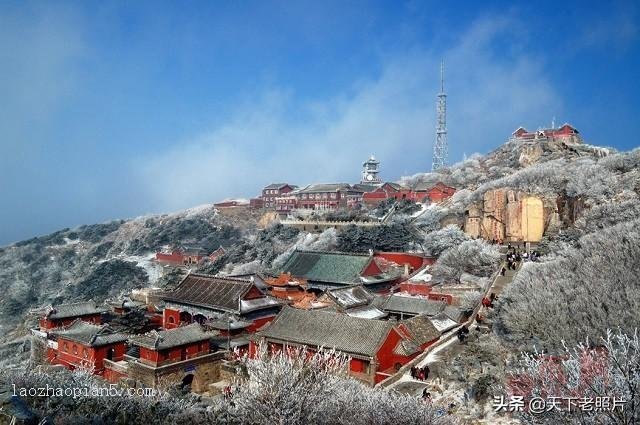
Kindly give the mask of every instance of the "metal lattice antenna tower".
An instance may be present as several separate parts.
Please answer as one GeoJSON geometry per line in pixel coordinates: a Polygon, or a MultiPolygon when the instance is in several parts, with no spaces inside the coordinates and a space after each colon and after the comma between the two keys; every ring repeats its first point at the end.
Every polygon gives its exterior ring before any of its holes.
{"type": "Polygon", "coordinates": [[[436,134],[436,138],[433,150],[432,172],[434,171],[447,166],[448,150],[446,119],[446,94],[444,91],[444,60],[441,63],[441,89],[437,96],[437,113],[436,134]]]}

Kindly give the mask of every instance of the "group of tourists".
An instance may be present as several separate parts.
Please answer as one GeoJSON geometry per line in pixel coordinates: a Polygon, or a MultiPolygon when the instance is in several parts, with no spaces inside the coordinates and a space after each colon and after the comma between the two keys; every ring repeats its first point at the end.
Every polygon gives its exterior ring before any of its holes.
{"type": "Polygon", "coordinates": [[[508,243],[506,261],[507,259],[507,268],[503,267],[501,273],[502,277],[506,274],[506,270],[516,270],[518,265],[522,260],[524,255],[526,255],[526,252],[522,253],[517,245],[515,247],[508,243]]]}
{"type": "Polygon", "coordinates": [[[507,268],[503,267],[501,273],[504,277],[506,270],[516,270],[518,263],[524,260],[538,261],[540,254],[539,252],[535,250],[530,253],[529,254],[526,250],[520,251],[520,247],[518,243],[514,246],[508,243],[507,250],[507,268]]]}
{"type": "Polygon", "coordinates": [[[411,376],[413,379],[424,380],[428,379],[428,378],[430,371],[429,367],[426,365],[422,367],[421,368],[416,366],[412,367],[411,368],[411,376]]]}

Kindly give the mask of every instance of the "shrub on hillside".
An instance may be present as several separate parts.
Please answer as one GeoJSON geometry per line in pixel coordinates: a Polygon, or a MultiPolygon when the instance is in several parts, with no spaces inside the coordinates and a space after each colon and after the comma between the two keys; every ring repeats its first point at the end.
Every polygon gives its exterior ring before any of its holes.
{"type": "Polygon", "coordinates": [[[94,268],[89,273],[85,278],[69,289],[72,297],[76,298],[87,299],[103,300],[109,295],[113,296],[117,295],[122,291],[144,286],[148,283],[148,276],[144,269],[138,267],[135,263],[116,259],[100,263],[94,268]]]}
{"type": "Polygon", "coordinates": [[[517,414],[524,423],[539,424],[573,423],[590,424],[635,424],[640,422],[640,339],[637,328],[629,335],[619,330],[615,332],[607,331],[604,337],[598,340],[592,340],[562,348],[559,356],[552,357],[545,353],[536,352],[523,354],[518,368],[513,372],[507,382],[508,395],[522,396],[526,406],[533,397],[549,398],[554,396],[561,401],[571,398],[589,404],[588,400],[609,398],[609,407],[586,409],[579,407],[570,412],[566,405],[559,409],[552,409],[534,414],[525,410],[517,414]],[[620,404],[614,409],[614,397],[620,404]]]}
{"type": "Polygon", "coordinates": [[[420,241],[416,231],[410,224],[404,223],[394,223],[389,225],[384,225],[373,227],[367,227],[349,226],[338,234],[338,241],[337,250],[345,252],[366,252],[371,249],[378,251],[406,251],[420,241]]]}
{"type": "Polygon", "coordinates": [[[467,273],[478,276],[486,277],[495,272],[500,262],[501,257],[497,247],[486,242],[480,239],[465,241],[444,251],[435,264],[433,268],[433,272],[434,276],[447,282],[459,282],[462,274],[467,273]]]}
{"type": "Polygon", "coordinates": [[[462,243],[470,239],[457,225],[451,225],[444,228],[429,233],[423,238],[422,245],[427,253],[432,256],[437,257],[443,252],[462,243]]]}
{"type": "Polygon", "coordinates": [[[629,334],[640,321],[640,244],[640,218],[581,237],[575,247],[569,246],[559,253],[540,263],[525,263],[511,284],[506,288],[497,304],[499,330],[506,338],[519,344],[536,345],[546,350],[556,350],[560,348],[563,340],[569,343],[577,343],[586,337],[595,342],[605,335],[608,328],[620,328],[629,334]]]}

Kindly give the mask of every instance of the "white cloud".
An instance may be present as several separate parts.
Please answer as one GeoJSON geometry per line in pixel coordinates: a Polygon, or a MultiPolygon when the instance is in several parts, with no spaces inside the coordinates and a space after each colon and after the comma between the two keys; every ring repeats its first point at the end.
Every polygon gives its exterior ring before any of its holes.
{"type": "MultiPolygon", "coordinates": [[[[334,181],[357,182],[361,163],[372,152],[382,161],[384,179],[396,180],[399,176],[427,170],[430,166],[435,123],[435,95],[439,88],[439,63],[441,55],[425,48],[408,53],[385,56],[383,70],[379,78],[355,82],[350,96],[339,96],[326,101],[299,101],[286,89],[272,88],[256,96],[256,101],[239,109],[227,124],[191,140],[182,141],[169,150],[137,161],[141,179],[149,188],[157,208],[169,210],[232,196],[254,196],[263,185],[276,181],[288,181],[299,184],[334,181]],[[290,118],[295,110],[296,120],[290,118]]],[[[511,22],[507,19],[477,21],[453,46],[442,53],[447,65],[447,91],[449,95],[449,136],[451,161],[459,160],[464,152],[486,151],[502,143],[514,128],[521,124],[533,127],[545,124],[563,108],[544,72],[545,64],[520,52],[501,50],[505,39],[517,40],[517,34],[508,33],[511,22]]]]}

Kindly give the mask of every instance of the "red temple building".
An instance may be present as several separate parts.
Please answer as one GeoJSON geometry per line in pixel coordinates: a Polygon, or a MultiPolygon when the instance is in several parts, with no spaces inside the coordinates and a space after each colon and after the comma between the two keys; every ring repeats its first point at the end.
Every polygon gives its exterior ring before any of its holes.
{"type": "Polygon", "coordinates": [[[219,277],[203,274],[189,273],[173,291],[164,294],[162,298],[165,302],[163,321],[164,328],[169,329],[175,328],[181,325],[197,322],[203,324],[208,323],[219,328],[223,334],[229,331],[231,326],[236,326],[237,334],[243,327],[246,332],[253,332],[272,320],[283,305],[275,299],[264,295],[252,280],[219,277]]]}
{"type": "Polygon", "coordinates": [[[275,197],[274,203],[276,212],[280,214],[289,214],[294,210],[298,208],[298,202],[296,197],[292,195],[287,195],[283,196],[275,197]]]}
{"type": "Polygon", "coordinates": [[[45,315],[39,322],[40,330],[45,331],[55,328],[69,325],[77,319],[87,322],[97,324],[102,323],[102,314],[106,313],[108,309],[97,305],[94,301],[90,301],[66,304],[55,306],[49,306],[45,315]]]}
{"type": "Polygon", "coordinates": [[[161,251],[156,253],[156,259],[159,263],[177,266],[185,266],[194,265],[200,263],[203,259],[208,258],[214,261],[225,252],[223,247],[221,247],[209,254],[203,247],[196,245],[181,245],[169,251],[161,251]]]}
{"type": "Polygon", "coordinates": [[[426,185],[420,184],[416,187],[412,189],[405,187],[395,183],[386,183],[371,192],[363,193],[362,202],[366,205],[371,207],[377,205],[383,201],[390,199],[400,200],[405,199],[416,202],[430,202],[439,203],[453,195],[456,189],[445,185],[441,181],[433,185],[426,185]]]}
{"type": "Polygon", "coordinates": [[[263,188],[261,197],[263,204],[264,208],[269,209],[276,209],[276,199],[293,191],[297,188],[297,186],[285,183],[274,183],[276,184],[271,184],[263,188]]]}
{"type": "Polygon", "coordinates": [[[78,319],[68,326],[51,331],[48,336],[55,342],[51,344],[47,354],[50,363],[63,365],[69,369],[84,368],[92,369],[95,374],[104,375],[104,360],[120,361],[125,353],[127,336],[113,331],[108,325],[95,325],[78,319]]]}
{"type": "Polygon", "coordinates": [[[210,353],[210,340],[215,334],[204,331],[201,325],[197,323],[192,324],[172,329],[160,331],[154,331],[141,335],[135,335],[130,338],[130,344],[135,347],[139,347],[139,361],[147,365],[158,367],[174,362],[183,361],[210,353]]]}
{"type": "Polygon", "coordinates": [[[386,182],[374,190],[363,194],[363,203],[368,206],[375,206],[387,199],[394,199],[398,200],[403,199],[409,199],[413,200],[413,194],[410,189],[395,183],[386,182]]]}
{"type": "Polygon", "coordinates": [[[538,140],[558,140],[571,143],[581,143],[582,139],[578,130],[568,123],[564,123],[560,128],[552,128],[540,129],[534,132],[530,132],[521,126],[512,133],[511,140],[517,141],[538,140]]]}
{"type": "Polygon", "coordinates": [[[264,200],[260,197],[256,198],[251,198],[249,201],[249,208],[252,209],[260,209],[264,208],[264,200]]]}
{"type": "Polygon", "coordinates": [[[298,208],[314,210],[332,210],[354,206],[362,201],[363,189],[344,183],[332,183],[330,184],[313,184],[297,190],[290,194],[296,198],[298,208]]]}
{"type": "Polygon", "coordinates": [[[307,284],[305,280],[292,278],[291,273],[281,273],[278,277],[265,279],[266,289],[268,294],[276,298],[292,303],[299,301],[309,296],[315,297],[316,296],[306,290],[307,284]]]}
{"type": "Polygon", "coordinates": [[[140,335],[134,335],[129,338],[130,348],[122,361],[105,361],[106,370],[105,376],[110,382],[117,383],[124,378],[135,381],[139,385],[152,388],[168,384],[179,384],[183,388],[188,384],[194,392],[202,392],[210,390],[209,385],[220,380],[220,365],[226,352],[213,350],[211,341],[217,333],[206,331],[199,323],[195,323],[168,330],[153,331],[140,335]]]}
{"type": "MultiPolygon", "coordinates": [[[[430,202],[437,203],[441,202],[446,199],[452,196],[456,192],[455,188],[447,186],[440,181],[433,186],[425,190],[426,196],[430,202]]],[[[421,198],[423,192],[416,188],[415,192],[416,192],[418,198],[421,198]]]]}
{"type": "Polygon", "coordinates": [[[320,310],[300,310],[286,306],[274,321],[265,328],[252,336],[249,349],[250,355],[257,353],[257,344],[266,343],[272,351],[303,346],[312,351],[320,349],[333,350],[350,358],[349,367],[350,375],[370,385],[374,385],[395,373],[401,366],[417,356],[425,348],[439,338],[440,333],[427,321],[416,326],[410,324],[401,328],[397,327],[395,322],[376,320],[354,317],[334,311],[320,310]]]}

